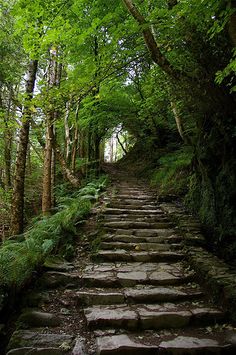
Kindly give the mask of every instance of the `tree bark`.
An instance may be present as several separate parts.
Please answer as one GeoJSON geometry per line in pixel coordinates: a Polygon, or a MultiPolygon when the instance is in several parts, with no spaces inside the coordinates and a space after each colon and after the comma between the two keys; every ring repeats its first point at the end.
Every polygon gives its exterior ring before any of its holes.
{"type": "MultiPolygon", "coordinates": [[[[43,215],[50,215],[51,211],[54,206],[53,187],[54,182],[55,178],[54,174],[55,172],[55,159],[53,159],[53,150],[54,128],[54,121],[57,116],[56,112],[53,108],[47,115],[46,122],[46,142],[44,156],[43,181],[42,204],[42,211],[43,215]]],[[[56,56],[51,54],[51,57],[49,65],[48,78],[48,88],[49,92],[53,86],[59,86],[60,81],[60,77],[57,76],[61,74],[61,72],[58,67],[58,63],[56,61],[56,56]]]]}
{"type": "Polygon", "coordinates": [[[66,160],[68,161],[70,157],[71,153],[71,146],[70,129],[69,124],[68,122],[70,110],[70,102],[67,102],[66,107],[65,117],[64,121],[65,133],[65,152],[66,160]]]}
{"type": "Polygon", "coordinates": [[[80,101],[79,101],[76,108],[75,119],[75,123],[74,136],[72,149],[71,158],[71,169],[73,174],[75,173],[76,165],[76,156],[78,148],[79,133],[78,122],[78,116],[80,104],[80,101]]]}
{"type": "Polygon", "coordinates": [[[24,191],[26,162],[29,137],[29,131],[30,127],[31,115],[30,105],[33,95],[35,83],[38,64],[38,60],[31,60],[29,64],[28,71],[28,77],[26,83],[26,90],[25,88],[26,97],[22,117],[22,125],[19,131],[19,138],[15,172],[12,203],[11,230],[11,234],[15,235],[23,232],[24,224],[24,191]]]}
{"type": "Polygon", "coordinates": [[[48,122],[46,130],[46,144],[44,154],[43,180],[42,206],[42,211],[43,215],[49,215],[51,211],[52,205],[52,155],[53,147],[52,143],[53,135],[53,127],[52,122],[54,117],[53,113],[51,113],[52,117],[49,119],[47,119],[51,122],[48,122]]]}

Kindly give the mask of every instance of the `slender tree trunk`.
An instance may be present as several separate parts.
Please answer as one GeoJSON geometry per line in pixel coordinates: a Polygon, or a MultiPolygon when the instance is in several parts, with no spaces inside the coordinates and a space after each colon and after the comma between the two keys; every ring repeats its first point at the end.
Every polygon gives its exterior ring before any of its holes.
{"type": "Polygon", "coordinates": [[[19,138],[16,162],[14,181],[13,194],[12,205],[11,228],[11,235],[19,234],[23,232],[24,222],[24,189],[25,177],[26,161],[28,145],[29,137],[30,121],[31,119],[30,102],[32,100],[35,83],[38,64],[38,60],[31,60],[29,64],[28,73],[28,77],[26,83],[26,91],[25,89],[26,97],[25,104],[22,116],[22,125],[19,131],[19,138]]]}
{"type": "Polygon", "coordinates": [[[68,161],[70,158],[71,151],[71,147],[70,130],[68,120],[69,119],[70,107],[71,106],[70,102],[67,102],[66,106],[66,110],[64,122],[65,132],[65,148],[66,146],[65,152],[66,160],[68,161]]]}
{"type": "Polygon", "coordinates": [[[52,205],[52,155],[53,147],[52,143],[53,135],[53,126],[52,124],[54,116],[52,112],[51,114],[51,118],[48,119],[49,123],[48,121],[46,132],[46,143],[44,155],[43,179],[43,183],[42,204],[42,211],[43,215],[49,215],[51,211],[52,205]]]}
{"type": "MultiPolygon", "coordinates": [[[[55,166],[55,161],[53,158],[53,150],[54,128],[54,121],[57,117],[57,113],[53,109],[47,114],[46,131],[46,142],[44,156],[43,181],[42,204],[42,211],[43,215],[49,215],[54,205],[53,186],[55,178],[54,174],[55,166]]],[[[56,58],[53,54],[49,64],[48,87],[49,91],[54,86],[58,86],[60,82],[60,78],[58,78],[58,73],[61,73],[58,67],[58,63],[56,62],[56,58]]]]}

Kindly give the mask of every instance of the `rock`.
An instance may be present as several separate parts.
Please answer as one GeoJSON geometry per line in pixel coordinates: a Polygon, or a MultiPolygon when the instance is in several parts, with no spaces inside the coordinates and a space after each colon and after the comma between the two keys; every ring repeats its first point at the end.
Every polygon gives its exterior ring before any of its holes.
{"type": "Polygon", "coordinates": [[[191,313],[187,311],[163,311],[149,310],[144,308],[138,310],[140,316],[141,322],[141,328],[144,329],[162,329],[179,328],[187,326],[189,324],[191,316],[191,313]]]}
{"type": "Polygon", "coordinates": [[[40,279],[38,280],[38,284],[41,288],[48,289],[59,287],[77,287],[80,283],[80,277],[76,274],[70,273],[66,273],[53,271],[49,271],[44,273],[40,279]]]}
{"type": "Polygon", "coordinates": [[[32,355],[36,354],[41,355],[62,355],[68,352],[62,349],[49,347],[47,348],[39,348],[25,347],[23,348],[13,349],[8,352],[7,351],[7,355],[32,355]]]}
{"type": "Polygon", "coordinates": [[[126,286],[134,286],[138,283],[144,283],[147,279],[147,274],[146,272],[138,271],[132,271],[134,272],[121,273],[117,273],[117,277],[119,282],[121,286],[125,287],[126,286]]]}
{"type": "Polygon", "coordinates": [[[73,264],[66,261],[62,258],[54,256],[49,256],[45,261],[43,265],[45,269],[49,270],[58,271],[69,271],[74,269],[74,268],[73,264]]]}
{"type": "Polygon", "coordinates": [[[226,350],[231,347],[228,345],[222,346],[215,340],[203,338],[191,337],[183,336],[179,336],[172,340],[166,341],[161,342],[160,346],[160,350],[165,350],[167,354],[175,355],[184,354],[189,355],[196,354],[208,354],[212,353],[217,354],[221,354],[223,349],[226,350]]]}
{"type": "Polygon", "coordinates": [[[24,295],[22,303],[25,307],[37,307],[41,302],[46,303],[47,303],[50,301],[49,294],[45,292],[40,292],[32,291],[34,292],[30,292],[25,295],[24,295]]]}
{"type": "Polygon", "coordinates": [[[73,337],[70,335],[62,334],[42,333],[38,331],[24,330],[16,330],[11,337],[8,347],[9,350],[21,348],[38,348],[42,349],[53,348],[61,350],[66,346],[71,348],[73,344],[73,337]]]}
{"type": "Polygon", "coordinates": [[[87,355],[86,352],[84,343],[83,339],[82,339],[79,337],[77,337],[75,345],[72,351],[72,355],[87,355]]]}
{"type": "Polygon", "coordinates": [[[139,228],[143,229],[142,228],[146,229],[149,228],[158,229],[162,229],[170,227],[171,224],[167,222],[157,223],[158,222],[153,223],[149,222],[123,221],[115,221],[113,222],[108,222],[104,223],[104,227],[106,228],[115,229],[120,229],[139,228]]]}
{"type": "Polygon", "coordinates": [[[194,297],[198,297],[202,295],[202,293],[200,292],[195,292],[191,294],[190,293],[181,291],[173,288],[159,287],[151,287],[146,286],[146,287],[138,289],[137,288],[133,288],[125,289],[124,292],[126,299],[131,302],[136,303],[148,303],[164,301],[167,302],[169,301],[184,300],[194,297]]]}
{"type": "Polygon", "coordinates": [[[99,337],[97,340],[97,354],[100,355],[114,355],[112,354],[121,355],[152,355],[156,354],[157,346],[148,345],[148,346],[134,341],[130,339],[128,335],[119,335],[99,337]]]}
{"type": "Polygon", "coordinates": [[[102,305],[117,304],[123,303],[125,302],[124,295],[120,292],[111,292],[103,290],[87,290],[83,291],[80,291],[76,292],[76,298],[79,304],[88,305],[94,305],[98,304],[102,305]]]}
{"type": "Polygon", "coordinates": [[[83,310],[89,327],[94,329],[106,327],[111,327],[131,329],[136,329],[138,325],[138,317],[136,312],[132,310],[127,306],[123,305],[118,305],[114,306],[96,306],[83,310]]]}
{"type": "Polygon", "coordinates": [[[113,272],[110,272],[92,271],[90,272],[84,273],[82,277],[82,281],[84,286],[103,287],[118,287],[117,278],[115,277],[113,272]]]}
{"type": "Polygon", "coordinates": [[[191,322],[195,325],[203,325],[211,323],[215,323],[223,321],[225,316],[225,313],[217,309],[209,308],[205,307],[207,308],[201,307],[203,308],[198,308],[191,310],[192,315],[192,319],[191,322]]]}
{"type": "Polygon", "coordinates": [[[18,320],[18,323],[22,324],[21,325],[21,326],[40,327],[55,327],[59,326],[61,322],[60,318],[59,318],[53,314],[39,311],[32,310],[28,310],[22,314],[21,315],[18,320]]]}

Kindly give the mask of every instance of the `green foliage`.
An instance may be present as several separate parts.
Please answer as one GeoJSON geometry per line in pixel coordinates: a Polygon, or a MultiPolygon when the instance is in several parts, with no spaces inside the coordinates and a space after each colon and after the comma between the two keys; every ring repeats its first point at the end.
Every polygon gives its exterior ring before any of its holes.
{"type": "MultiPolygon", "coordinates": [[[[52,216],[38,219],[32,226],[22,237],[23,241],[18,241],[19,237],[13,240],[8,240],[3,243],[0,249],[0,287],[11,287],[20,288],[29,278],[34,270],[43,263],[46,256],[56,249],[60,247],[60,244],[67,243],[66,235],[74,235],[76,232],[75,225],[79,222],[83,221],[90,211],[91,205],[90,201],[95,199],[104,188],[108,179],[103,176],[84,187],[74,194],[73,198],[65,198],[62,205],[58,207],[59,211],[52,216]],[[89,197],[88,195],[89,188],[89,197]]],[[[67,248],[67,253],[71,246],[70,244],[67,248]]]]}
{"type": "Polygon", "coordinates": [[[190,176],[190,167],[193,154],[191,150],[186,148],[179,150],[175,151],[162,156],[158,162],[158,167],[151,178],[151,186],[156,187],[158,191],[161,195],[169,195],[167,194],[181,195],[187,192],[190,176]]]}

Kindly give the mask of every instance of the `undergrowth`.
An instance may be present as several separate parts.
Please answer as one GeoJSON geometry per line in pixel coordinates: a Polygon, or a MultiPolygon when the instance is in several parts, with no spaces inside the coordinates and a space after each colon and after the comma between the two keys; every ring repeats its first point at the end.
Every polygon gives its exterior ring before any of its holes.
{"type": "Polygon", "coordinates": [[[61,196],[59,199],[58,210],[54,215],[47,217],[42,217],[34,221],[31,227],[22,235],[5,241],[0,248],[0,288],[7,288],[20,289],[30,277],[35,269],[44,262],[45,258],[57,248],[61,242],[67,244],[67,235],[75,235],[76,231],[76,224],[81,223],[88,214],[94,201],[98,199],[99,195],[106,185],[108,179],[103,176],[89,183],[84,187],[73,193],[69,196],[61,196]]]}
{"type": "Polygon", "coordinates": [[[151,180],[151,186],[157,188],[159,195],[167,195],[171,194],[178,195],[182,195],[186,193],[189,184],[190,174],[190,169],[192,157],[192,151],[187,146],[186,148],[167,153],[161,157],[158,161],[158,165],[152,175],[151,180]]]}

